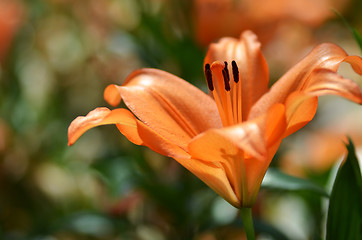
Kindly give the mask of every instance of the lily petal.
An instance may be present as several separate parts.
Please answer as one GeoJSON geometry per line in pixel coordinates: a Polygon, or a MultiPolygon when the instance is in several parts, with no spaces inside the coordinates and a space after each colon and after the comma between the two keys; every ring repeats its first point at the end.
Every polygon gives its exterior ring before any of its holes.
{"type": "MultiPolygon", "coordinates": [[[[211,44],[204,61],[204,64],[208,63],[212,63],[215,61],[226,61],[230,63],[235,60],[238,66],[240,74],[242,90],[242,98],[243,120],[246,120],[252,105],[264,94],[268,91],[269,73],[268,67],[265,59],[261,51],[261,45],[254,33],[250,31],[245,31],[240,37],[240,39],[230,38],[222,38],[218,43],[211,44]]],[[[234,84],[233,80],[230,84],[234,84]]]]}
{"type": "Polygon", "coordinates": [[[129,110],[120,108],[114,110],[110,110],[107,108],[103,107],[101,108],[97,108],[89,113],[84,117],[78,117],[73,121],[68,129],[68,145],[74,144],[78,138],[88,130],[95,127],[102,125],[116,124],[120,132],[129,140],[135,144],[140,145],[144,145],[161,154],[172,157],[189,158],[189,155],[177,145],[162,137],[147,126],[135,118],[135,117],[129,110]]]}
{"type": "Polygon", "coordinates": [[[143,142],[142,146],[143,145],[146,146],[156,152],[169,157],[176,158],[190,158],[190,155],[182,148],[176,143],[173,142],[159,134],[155,131],[140,121],[137,121],[137,126],[139,135],[143,142]]]}
{"type": "Polygon", "coordinates": [[[255,120],[245,122],[235,125],[218,129],[211,129],[197,136],[190,142],[188,147],[190,155],[199,159],[204,158],[208,161],[221,161],[224,157],[220,152],[224,152],[233,153],[236,145],[241,150],[254,157],[261,159],[265,156],[267,147],[273,145],[284,132],[286,128],[285,111],[285,107],[281,104],[276,104],[270,108],[267,113],[255,120]],[[220,158],[216,160],[214,150],[219,151],[218,154],[220,158]],[[209,147],[210,151],[203,151],[209,147]]]}
{"type": "Polygon", "coordinates": [[[132,113],[125,109],[116,109],[112,111],[105,107],[101,107],[95,109],[87,114],[85,117],[81,116],[72,121],[72,122],[68,129],[68,145],[74,144],[81,135],[82,135],[88,130],[97,126],[103,125],[116,124],[120,125],[127,126],[127,130],[126,137],[132,142],[140,146],[143,142],[140,138],[137,131],[136,119],[132,113]]]}
{"type": "Polygon", "coordinates": [[[295,132],[303,127],[313,119],[317,110],[318,102],[318,98],[315,96],[311,96],[301,92],[294,92],[287,98],[286,105],[286,110],[287,108],[286,115],[287,121],[288,123],[287,130],[284,137],[286,137],[295,132]]]}
{"type": "Polygon", "coordinates": [[[197,136],[189,143],[188,148],[190,155],[194,158],[212,162],[227,162],[238,154],[239,148],[244,152],[257,158],[262,159],[265,154],[265,143],[262,131],[260,127],[256,121],[250,122],[243,123],[229,127],[218,129],[211,129],[197,136]]]}
{"type": "MultiPolygon", "coordinates": [[[[220,166],[226,174],[226,179],[223,179],[224,184],[229,185],[239,199],[245,204],[247,194],[242,193],[248,189],[246,185],[248,181],[245,180],[246,176],[245,163],[244,161],[245,155],[251,156],[256,155],[259,160],[255,158],[252,160],[260,162],[265,154],[264,140],[258,125],[255,123],[244,123],[237,126],[219,129],[213,129],[201,134],[191,141],[189,145],[189,153],[195,161],[201,161],[220,166]],[[241,140],[243,144],[239,144],[243,146],[236,146],[235,143],[237,140],[241,140]]],[[[220,195],[224,197],[225,193],[220,195]]],[[[207,179],[206,183],[209,184],[207,179]]]]}
{"type": "MultiPolygon", "coordinates": [[[[240,182],[239,178],[244,176],[244,174],[240,173],[241,167],[236,168],[237,162],[241,165],[241,157],[244,155],[235,144],[228,139],[223,136],[215,129],[202,133],[190,142],[189,147],[189,153],[194,162],[204,162],[215,165],[224,172],[225,176],[218,180],[222,186],[213,186],[216,188],[215,191],[219,192],[226,191],[217,188],[228,186],[241,201],[242,197],[242,192],[240,189],[240,182]]],[[[224,197],[230,193],[226,192],[226,193],[219,194],[224,197]]],[[[209,181],[206,177],[205,183],[209,185],[209,181]]]]}
{"type": "Polygon", "coordinates": [[[132,73],[126,80],[122,86],[112,85],[108,86],[105,92],[105,98],[110,104],[115,105],[119,103],[122,99],[128,107],[142,122],[168,141],[172,142],[185,150],[189,141],[198,134],[210,128],[216,128],[222,126],[216,105],[212,98],[197,88],[185,81],[173,75],[163,71],[155,69],[141,69],[132,73]]]}
{"type": "Polygon", "coordinates": [[[160,135],[135,118],[131,112],[125,109],[116,109],[112,111],[107,108],[97,108],[84,117],[78,117],[72,122],[69,128],[69,145],[72,145],[83,133],[92,128],[97,126],[111,124],[117,124],[118,129],[132,142],[139,145],[144,145],[157,152],[164,155],[175,158],[178,162],[198,177],[218,193],[223,196],[226,196],[229,202],[234,206],[238,206],[239,201],[236,197],[230,185],[228,185],[227,177],[222,166],[213,163],[191,159],[189,155],[176,145],[169,142],[160,135]]]}
{"type": "Polygon", "coordinates": [[[362,92],[358,85],[350,79],[345,79],[341,76],[330,70],[324,69],[315,69],[310,76],[310,80],[301,92],[294,92],[287,98],[286,103],[287,109],[288,129],[285,137],[293,133],[303,127],[310,121],[312,120],[316,112],[318,104],[318,96],[328,94],[332,94],[340,96],[360,104],[362,104],[362,92]],[[327,84],[324,79],[329,79],[327,84]]]}
{"type": "MultiPolygon", "coordinates": [[[[345,98],[360,104],[362,104],[362,92],[357,83],[349,79],[344,78],[340,75],[330,70],[324,69],[318,69],[313,71],[311,75],[310,79],[308,83],[303,90],[303,91],[307,93],[315,96],[319,96],[329,94],[337,95],[345,98]],[[328,81],[325,80],[328,79],[328,81]]],[[[361,61],[361,67],[362,65],[362,59],[361,61]]]]}
{"type": "Polygon", "coordinates": [[[226,175],[226,171],[223,166],[219,163],[215,162],[203,161],[199,159],[195,159],[175,158],[176,162],[177,161],[206,184],[218,194],[221,196],[232,205],[238,208],[240,207],[240,201],[229,183],[228,176],[226,175]]]}
{"type": "MultiPolygon", "coordinates": [[[[233,126],[220,129],[212,129],[194,138],[190,143],[188,147],[191,158],[214,163],[218,163],[222,165],[226,171],[229,183],[238,195],[242,195],[241,184],[246,184],[248,194],[253,193],[255,189],[259,190],[259,185],[265,173],[276,150],[280,143],[286,128],[285,109],[282,104],[276,104],[263,116],[253,121],[250,121],[233,126]],[[245,180],[239,179],[241,175],[245,175],[245,180]],[[239,173],[243,170],[238,168],[243,168],[245,173],[239,173]],[[246,180],[246,183],[241,182],[246,180]]],[[[248,202],[248,199],[243,200],[248,202]]]]}
{"type": "Polygon", "coordinates": [[[261,184],[267,170],[282,140],[286,130],[287,126],[285,107],[281,104],[275,104],[269,109],[268,113],[264,115],[262,121],[265,125],[265,138],[267,150],[263,160],[259,160],[252,158],[246,158],[245,163],[246,175],[249,198],[249,202],[250,206],[254,203],[261,184]]]}
{"type": "Polygon", "coordinates": [[[329,43],[324,44],[321,44],[314,48],[311,53],[307,55],[304,59],[291,69],[280,79],[274,84],[268,93],[261,97],[251,110],[249,118],[252,119],[262,114],[272,105],[276,103],[285,103],[288,96],[294,92],[298,92],[310,93],[313,95],[318,95],[331,94],[343,96],[353,101],[359,102],[360,96],[357,90],[359,88],[357,84],[349,80],[332,75],[337,71],[339,66],[342,62],[346,62],[350,63],[352,67],[358,74],[362,74],[362,58],[355,56],[348,56],[344,50],[336,45],[329,43]],[[331,85],[338,83],[335,87],[331,85]]]}

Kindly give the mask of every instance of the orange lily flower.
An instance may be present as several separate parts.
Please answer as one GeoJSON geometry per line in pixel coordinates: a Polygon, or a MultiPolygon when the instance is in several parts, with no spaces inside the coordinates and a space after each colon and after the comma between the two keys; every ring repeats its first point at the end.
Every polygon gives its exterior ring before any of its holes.
{"type": "Polygon", "coordinates": [[[356,83],[337,74],[338,65],[342,62],[348,62],[358,74],[362,74],[362,59],[357,56],[348,56],[344,50],[333,44],[321,44],[275,83],[272,88],[268,90],[268,68],[256,36],[250,31],[245,31],[239,39],[225,38],[210,46],[205,59],[205,74],[212,97],[185,81],[169,73],[155,69],[139,69],[130,74],[122,86],[111,85],[106,88],[104,95],[107,102],[114,106],[118,105],[122,100],[130,110],[121,108],[110,110],[104,107],[97,108],[84,117],[78,117],[71,124],[68,131],[69,145],[73,144],[84,132],[96,126],[110,124],[116,124],[120,132],[135,144],[146,146],[159,153],[173,158],[203,181],[217,193],[235,207],[250,207],[254,203],[263,178],[271,161],[283,138],[296,131],[309,122],[315,114],[319,95],[330,94],[339,95],[362,105],[362,92],[356,83]]]}

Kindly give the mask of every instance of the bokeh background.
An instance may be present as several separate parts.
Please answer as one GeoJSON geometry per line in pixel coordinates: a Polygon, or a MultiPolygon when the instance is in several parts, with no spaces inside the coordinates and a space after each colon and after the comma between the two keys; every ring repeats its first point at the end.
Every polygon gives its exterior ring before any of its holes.
{"type": "MultiPolygon", "coordinates": [[[[278,0],[183,0],[0,0],[0,239],[68,240],[83,239],[128,239],[145,240],[190,239],[200,240],[239,239],[243,236],[241,223],[236,210],[175,161],[159,155],[146,148],[133,145],[117,131],[115,126],[105,126],[88,131],[73,147],[67,147],[67,128],[74,118],[100,106],[108,106],[103,99],[103,91],[109,83],[121,84],[128,74],[141,67],[152,67],[168,71],[206,90],[202,63],[208,44],[223,36],[238,37],[243,30],[251,29],[258,34],[270,69],[271,82],[275,81],[318,43],[333,42],[344,48],[350,55],[361,55],[361,51],[349,29],[334,11],[338,11],[353,28],[362,33],[362,0],[294,0],[290,1],[278,0]]],[[[272,164],[283,172],[308,179],[328,189],[336,166],[345,152],[343,140],[348,133],[361,153],[362,139],[362,109],[357,105],[337,97],[322,97],[316,118],[301,131],[285,139],[272,164]]],[[[259,239],[323,239],[326,213],[326,198],[307,192],[290,192],[262,189],[253,210],[259,239]]],[[[362,83],[361,77],[353,73],[347,64],[341,65],[340,73],[362,83]]]]}

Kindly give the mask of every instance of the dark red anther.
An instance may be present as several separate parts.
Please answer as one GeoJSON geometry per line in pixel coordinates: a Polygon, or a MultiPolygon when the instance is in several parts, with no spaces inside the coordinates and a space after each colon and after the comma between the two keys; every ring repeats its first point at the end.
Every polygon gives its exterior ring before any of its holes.
{"type": "Polygon", "coordinates": [[[230,81],[230,77],[228,69],[228,66],[227,68],[228,64],[225,60],[224,65],[224,70],[226,73],[226,74],[228,81],[230,81]]]}
{"type": "Polygon", "coordinates": [[[238,67],[235,61],[233,59],[232,64],[232,69],[234,81],[236,83],[238,83],[239,79],[239,72],[238,67]]]}
{"type": "Polygon", "coordinates": [[[227,71],[226,73],[225,69],[223,69],[222,72],[224,80],[225,88],[226,91],[230,91],[230,87],[229,78],[228,80],[227,71]]]}
{"type": "Polygon", "coordinates": [[[207,81],[208,87],[210,91],[213,91],[214,89],[212,78],[212,72],[211,74],[210,64],[206,63],[208,64],[205,64],[205,76],[207,81]]]}

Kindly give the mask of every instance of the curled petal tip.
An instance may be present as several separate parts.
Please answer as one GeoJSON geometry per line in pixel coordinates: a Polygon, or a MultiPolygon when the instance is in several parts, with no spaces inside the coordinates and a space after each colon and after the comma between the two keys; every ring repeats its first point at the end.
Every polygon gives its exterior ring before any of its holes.
{"type": "Polygon", "coordinates": [[[102,120],[112,111],[107,108],[103,107],[100,107],[88,113],[85,117],[81,116],[73,120],[68,129],[68,146],[70,146],[74,144],[81,135],[91,128],[102,124],[102,120]]]}
{"type": "Polygon", "coordinates": [[[108,104],[109,103],[112,106],[116,106],[119,104],[120,104],[122,98],[121,97],[119,89],[121,87],[113,84],[107,86],[104,92],[104,98],[108,104]]]}
{"type": "Polygon", "coordinates": [[[357,74],[362,75],[362,58],[358,56],[349,56],[347,57],[346,57],[344,61],[350,63],[353,69],[357,74]]]}

